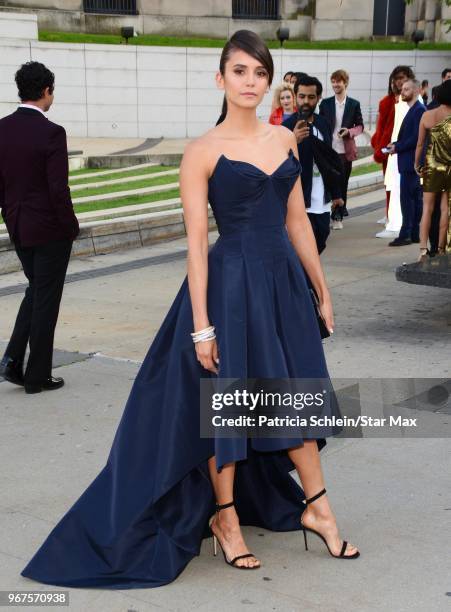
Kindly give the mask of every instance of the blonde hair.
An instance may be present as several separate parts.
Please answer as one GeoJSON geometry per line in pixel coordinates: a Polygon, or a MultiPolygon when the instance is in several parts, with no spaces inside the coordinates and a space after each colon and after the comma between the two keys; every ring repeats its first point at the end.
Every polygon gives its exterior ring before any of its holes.
{"type": "Polygon", "coordinates": [[[280,101],[280,97],[283,91],[290,91],[293,99],[293,105],[295,105],[296,98],[294,92],[294,86],[290,83],[284,82],[275,88],[273,98],[271,110],[272,111],[281,106],[280,101]]]}

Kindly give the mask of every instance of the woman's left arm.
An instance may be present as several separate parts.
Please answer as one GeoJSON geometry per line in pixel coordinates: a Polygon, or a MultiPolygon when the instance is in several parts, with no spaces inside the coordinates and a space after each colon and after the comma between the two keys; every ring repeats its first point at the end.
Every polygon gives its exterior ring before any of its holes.
{"type": "Polygon", "coordinates": [[[417,174],[421,175],[419,169],[423,152],[424,145],[426,137],[425,118],[426,113],[424,113],[420,121],[419,128],[418,138],[415,152],[415,156],[414,167],[417,174]]]}
{"type": "MultiPolygon", "coordinates": [[[[333,334],[334,320],[331,299],[322,268],[315,238],[310,221],[307,215],[300,178],[299,176],[289,196],[286,223],[289,238],[318,296],[320,304],[320,309],[329,332],[333,334]]],[[[295,155],[298,156],[297,142],[294,135],[290,133],[290,145],[295,155]]]]}

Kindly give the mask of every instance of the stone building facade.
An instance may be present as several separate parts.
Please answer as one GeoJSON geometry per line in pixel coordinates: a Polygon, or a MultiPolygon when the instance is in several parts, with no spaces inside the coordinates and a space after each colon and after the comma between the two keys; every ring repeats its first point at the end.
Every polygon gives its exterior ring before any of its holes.
{"type": "Polygon", "coordinates": [[[367,39],[373,36],[389,36],[402,37],[410,34],[415,29],[423,29],[427,40],[451,40],[442,20],[451,17],[451,7],[442,6],[441,0],[414,0],[413,5],[406,7],[403,0],[67,0],[0,0],[0,10],[32,11],[37,14],[40,28],[53,31],[71,31],[99,33],[118,33],[121,26],[132,25],[138,33],[174,36],[202,36],[218,38],[226,38],[238,29],[249,27],[266,38],[276,38],[278,29],[282,26],[290,27],[290,38],[310,40],[353,39],[367,39]]]}

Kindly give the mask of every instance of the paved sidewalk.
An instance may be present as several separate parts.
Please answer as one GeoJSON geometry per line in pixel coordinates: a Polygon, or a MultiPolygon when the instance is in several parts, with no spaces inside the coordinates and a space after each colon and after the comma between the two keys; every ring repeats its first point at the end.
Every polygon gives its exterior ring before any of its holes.
{"type": "MultiPolygon", "coordinates": [[[[448,438],[402,438],[330,439],[322,454],[326,485],[343,537],[360,547],[362,554],[358,560],[346,563],[329,557],[321,541],[312,536],[306,553],[301,533],[274,533],[254,528],[244,528],[249,545],[263,560],[262,570],[241,573],[226,566],[221,557],[212,557],[210,540],[205,541],[200,554],[173,584],[162,588],[112,591],[97,589],[70,589],[71,611],[110,612],[173,610],[287,612],[446,611],[451,604],[448,556],[451,458],[448,438]]],[[[63,390],[31,397],[6,382],[0,382],[0,491],[0,589],[41,591],[53,588],[21,578],[19,573],[51,529],[103,467],[136,372],[186,273],[186,238],[147,248],[70,261],[70,282],[66,285],[57,332],[56,374],[64,376],[67,384],[63,390]]],[[[336,333],[324,343],[331,377],[447,377],[449,373],[449,291],[411,285],[395,281],[394,268],[404,261],[413,261],[417,252],[415,245],[398,249],[387,248],[387,241],[374,238],[384,204],[378,210],[345,218],[345,230],[332,233],[322,260],[331,289],[336,317],[336,333]]],[[[21,298],[22,273],[0,276],[0,339],[6,342],[21,298]]],[[[426,415],[432,427],[439,417],[431,412],[426,415]]]]}

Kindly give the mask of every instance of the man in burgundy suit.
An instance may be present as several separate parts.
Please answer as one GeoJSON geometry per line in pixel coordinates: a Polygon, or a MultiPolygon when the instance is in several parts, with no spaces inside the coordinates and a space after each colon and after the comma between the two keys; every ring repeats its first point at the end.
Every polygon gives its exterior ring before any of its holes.
{"type": "Polygon", "coordinates": [[[49,121],[44,114],[53,103],[54,74],[41,63],[29,62],[19,68],[15,78],[21,103],[14,113],[0,120],[0,208],[10,236],[29,283],[19,310],[12,335],[1,364],[0,374],[8,381],[25,387],[27,394],[60,388],[64,383],[63,378],[52,378],[52,360],[54,335],[72,243],[79,231],[79,224],[73,210],[68,183],[68,161],[66,135],[64,128],[49,121]],[[30,351],[25,374],[22,367],[28,342],[30,351]]]}

